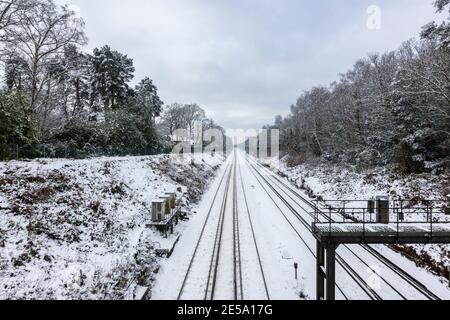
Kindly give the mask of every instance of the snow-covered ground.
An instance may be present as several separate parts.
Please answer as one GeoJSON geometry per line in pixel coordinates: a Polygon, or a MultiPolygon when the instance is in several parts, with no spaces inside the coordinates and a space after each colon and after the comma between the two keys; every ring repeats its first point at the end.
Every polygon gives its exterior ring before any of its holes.
{"type": "MultiPolygon", "coordinates": [[[[274,173],[245,159],[245,155],[239,151],[233,171],[233,156],[224,163],[223,156],[188,156],[184,158],[172,156],[109,158],[73,161],[69,160],[44,160],[28,162],[0,163],[0,299],[139,299],[148,287],[148,297],[155,299],[177,299],[203,227],[205,231],[186,283],[183,299],[203,299],[221,212],[226,222],[223,229],[222,246],[218,267],[218,298],[233,297],[233,223],[233,199],[236,204],[239,226],[243,297],[247,299],[278,299],[314,299],[316,281],[315,240],[308,228],[312,220],[303,204],[296,198],[297,194],[306,198],[319,195],[325,198],[367,198],[384,193],[415,196],[415,191],[430,186],[426,197],[440,196],[436,191],[444,184],[440,179],[421,183],[419,189],[410,187],[408,183],[417,185],[416,179],[408,178],[390,180],[379,173],[370,173],[370,183],[366,174],[358,174],[338,168],[334,169],[317,166],[283,167],[280,173],[298,185],[299,190],[288,189],[274,173]],[[160,193],[181,188],[189,190],[182,200],[191,213],[189,220],[179,224],[168,238],[146,227],[150,220],[149,202],[160,193]],[[170,259],[157,258],[156,249],[170,249],[177,238],[178,243],[170,259]],[[232,177],[235,172],[237,179],[226,187],[227,176],[232,177]],[[295,279],[294,263],[298,263],[298,280],[295,279]],[[225,211],[220,210],[226,193],[225,211]],[[298,215],[308,223],[303,224],[298,215]]],[[[338,249],[342,258],[364,282],[379,279],[373,290],[384,299],[424,299],[424,295],[363,248],[352,246],[338,249]]],[[[433,270],[448,264],[448,247],[426,246],[419,257],[430,256],[426,269],[420,268],[386,246],[373,246],[375,250],[400,267],[444,300],[450,296],[446,280],[427,271],[432,263],[441,262],[433,270]]],[[[339,264],[337,270],[338,299],[368,299],[367,295],[339,264]]],[[[397,248],[416,251],[420,246],[397,248]]]]}
{"type": "MultiPolygon", "coordinates": [[[[290,168],[282,161],[278,173],[287,178],[301,190],[310,196],[329,200],[344,199],[355,199],[362,200],[387,195],[393,198],[407,199],[428,200],[438,200],[438,208],[436,208],[434,218],[443,221],[449,221],[450,217],[444,214],[447,203],[447,197],[450,193],[449,177],[447,172],[439,175],[427,174],[401,176],[392,169],[381,168],[363,172],[357,172],[349,168],[339,167],[321,163],[309,163],[290,168]]],[[[391,247],[414,261],[417,265],[443,277],[442,281],[448,278],[448,268],[450,264],[450,245],[409,245],[407,246],[397,246],[391,247]]]]}
{"type": "MultiPolygon", "coordinates": [[[[245,299],[265,299],[267,296],[264,285],[265,281],[270,299],[316,299],[316,240],[309,229],[313,220],[304,204],[296,198],[297,194],[306,199],[310,196],[304,190],[290,190],[277,181],[276,175],[262,166],[253,165],[254,160],[246,161],[243,153],[238,151],[237,156],[238,160],[235,169],[238,173],[236,199],[240,228],[240,246],[242,258],[242,291],[245,299]],[[294,263],[298,264],[298,280],[295,279],[294,263]],[[258,264],[258,252],[262,264],[258,264]]],[[[342,246],[338,251],[340,261],[337,266],[337,299],[414,299],[420,300],[429,298],[428,290],[441,299],[449,299],[450,293],[446,281],[417,266],[397,253],[385,246],[373,246],[374,254],[360,246],[342,246]],[[404,276],[395,270],[396,266],[410,275],[404,276]],[[384,263],[376,254],[386,257],[384,263]]],[[[214,259],[214,242],[220,226],[221,206],[225,194],[232,194],[233,187],[226,188],[226,179],[221,180],[221,176],[227,177],[225,166],[199,206],[198,214],[189,222],[189,233],[183,234],[173,256],[162,263],[153,292],[152,299],[176,299],[181,292],[181,299],[203,299],[208,291],[209,270],[214,259]]],[[[219,257],[217,282],[220,289],[216,297],[231,299],[233,286],[233,275],[228,271],[233,265],[233,259],[225,252],[219,257]]],[[[225,225],[222,240],[222,247],[227,248],[232,244],[230,228],[225,225]]],[[[232,218],[228,211],[232,205],[227,201],[224,217],[230,223],[232,218]]]]}
{"type": "MultiPolygon", "coordinates": [[[[337,250],[339,257],[336,271],[337,279],[337,298],[342,300],[344,294],[347,299],[366,299],[371,297],[377,299],[434,299],[440,298],[446,300],[450,299],[450,290],[447,279],[435,275],[398,254],[388,247],[381,245],[370,246],[342,245],[337,250]],[[356,284],[354,276],[361,278],[358,282],[367,287],[363,290],[362,286],[356,284]],[[347,271],[349,266],[352,270],[352,279],[347,271]],[[342,268],[347,263],[348,267],[342,268]],[[407,273],[402,275],[403,271],[407,273]]],[[[295,188],[288,182],[289,174],[287,169],[283,172],[276,172],[284,178],[278,177],[271,171],[260,165],[256,165],[254,170],[258,170],[272,186],[275,186],[272,193],[274,198],[278,203],[288,222],[298,233],[298,238],[302,239],[306,247],[310,249],[308,258],[308,250],[294,251],[295,254],[302,253],[297,259],[302,259],[300,265],[300,273],[303,279],[304,292],[311,297],[315,297],[315,284],[314,271],[315,261],[314,257],[316,241],[309,229],[314,221],[310,207],[301,199],[312,201],[316,197],[311,190],[304,185],[304,190],[295,188]],[[278,197],[284,197],[286,202],[278,201],[278,197]],[[298,216],[305,220],[305,224],[299,222],[298,216]],[[302,271],[310,269],[306,273],[302,271]]],[[[296,243],[283,241],[283,243],[293,247],[301,242],[297,240],[296,243]]],[[[289,229],[285,229],[281,238],[290,234],[289,229]]],[[[298,172],[300,181],[304,174],[298,172]]],[[[278,171],[279,167],[271,169],[278,171]]],[[[295,182],[295,178],[290,180],[295,182]]]]}
{"type": "MultiPolygon", "coordinates": [[[[278,209],[259,184],[245,160],[244,156],[239,152],[235,168],[237,177],[236,184],[237,208],[239,224],[242,276],[242,288],[244,300],[267,299],[262,272],[264,273],[270,299],[298,300],[304,298],[312,298],[314,293],[315,273],[315,264],[302,243],[277,211],[278,209]],[[297,280],[295,278],[294,262],[298,262],[302,267],[297,280]],[[255,246],[250,221],[252,221],[258,251],[255,246]],[[261,258],[261,267],[258,261],[258,252],[261,258]],[[248,210],[245,200],[246,196],[248,204],[248,210]]],[[[187,273],[206,219],[208,219],[206,228],[187,278],[186,286],[181,297],[183,299],[203,299],[206,291],[214,243],[218,228],[222,202],[227,191],[229,195],[224,214],[225,223],[222,239],[223,252],[219,258],[216,299],[233,299],[233,278],[231,269],[233,265],[233,255],[229,254],[233,245],[232,230],[230,226],[232,222],[232,205],[233,183],[226,189],[226,177],[228,172],[224,166],[220,173],[200,204],[198,212],[188,224],[190,232],[183,234],[171,258],[163,262],[154,287],[152,298],[156,300],[177,299],[187,273]],[[210,218],[208,215],[210,207],[212,208],[210,218]],[[214,196],[219,189],[218,197],[214,196]]],[[[230,156],[228,163],[232,162],[230,156]]]]}
{"type": "Polygon", "coordinates": [[[170,246],[179,234],[185,230],[186,224],[182,223],[176,227],[175,234],[166,239],[157,232],[145,227],[150,221],[150,201],[162,193],[186,187],[188,191],[182,200],[185,206],[193,210],[223,161],[223,156],[199,155],[182,157],[162,155],[149,157],[103,158],[84,160],[39,160],[28,162],[16,162],[0,163],[0,299],[138,299],[151,284],[159,265],[154,249],[170,246]]]}

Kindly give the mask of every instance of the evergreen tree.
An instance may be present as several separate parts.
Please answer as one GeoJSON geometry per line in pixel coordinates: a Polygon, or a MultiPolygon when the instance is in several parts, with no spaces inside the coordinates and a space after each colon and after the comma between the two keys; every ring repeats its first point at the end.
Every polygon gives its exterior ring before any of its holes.
{"type": "Polygon", "coordinates": [[[28,87],[29,83],[30,83],[31,75],[26,62],[20,55],[13,54],[6,59],[5,66],[5,80],[7,88],[9,92],[15,92],[22,95],[24,89],[28,87]]]}
{"type": "Polygon", "coordinates": [[[0,159],[11,159],[16,157],[17,148],[20,147],[25,146],[29,147],[34,141],[27,138],[26,133],[31,125],[27,120],[24,106],[26,102],[20,97],[22,96],[12,93],[0,92],[0,159]]]}
{"type": "Polygon", "coordinates": [[[95,49],[92,58],[92,92],[91,103],[95,111],[105,111],[117,109],[125,102],[128,97],[129,89],[128,83],[133,79],[135,69],[133,65],[133,60],[129,58],[125,55],[116,51],[111,50],[110,46],[105,46],[100,49],[95,49]],[[102,105],[98,105],[100,101],[102,105]]]}
{"type": "Polygon", "coordinates": [[[158,95],[156,86],[155,86],[150,78],[146,77],[136,87],[134,91],[133,112],[138,116],[138,120],[136,124],[143,135],[147,142],[147,148],[152,149],[157,143],[158,138],[156,130],[155,119],[161,115],[163,103],[158,95]]]}
{"type": "MultiPolygon", "coordinates": [[[[432,22],[423,27],[422,35],[421,33],[422,38],[431,40],[438,41],[441,47],[445,47],[450,48],[450,15],[449,15],[446,20],[439,25],[435,22],[432,22]]],[[[450,14],[450,0],[436,0],[434,4],[436,8],[438,13],[442,12],[447,9],[449,14],[450,14]]]]}
{"type": "Polygon", "coordinates": [[[63,73],[61,76],[64,92],[63,104],[64,114],[66,118],[77,117],[85,117],[89,103],[90,87],[89,88],[90,70],[90,56],[84,53],[80,52],[76,46],[70,45],[65,48],[64,57],[62,62],[63,68],[63,73]]]}
{"type": "Polygon", "coordinates": [[[146,77],[137,85],[135,89],[136,99],[136,104],[139,112],[153,121],[157,117],[161,115],[163,103],[158,95],[157,91],[157,87],[153,83],[153,82],[150,78],[146,77]]]}

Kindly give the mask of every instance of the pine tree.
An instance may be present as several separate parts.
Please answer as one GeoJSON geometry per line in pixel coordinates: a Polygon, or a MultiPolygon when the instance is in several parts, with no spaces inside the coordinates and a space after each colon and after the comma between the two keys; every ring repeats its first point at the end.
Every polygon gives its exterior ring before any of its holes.
{"type": "Polygon", "coordinates": [[[30,83],[31,75],[26,62],[20,55],[13,54],[6,60],[5,67],[5,80],[7,88],[9,92],[15,92],[22,95],[24,89],[28,87],[29,83],[30,83]]]}
{"type": "MultiPolygon", "coordinates": [[[[421,35],[423,39],[427,39],[431,40],[438,41],[441,47],[445,47],[450,48],[450,15],[447,18],[447,22],[442,22],[439,26],[436,22],[432,22],[423,27],[423,30],[421,35]]],[[[434,4],[436,8],[438,13],[443,12],[447,7],[449,14],[450,12],[450,0],[436,0],[434,4]]]]}
{"type": "Polygon", "coordinates": [[[62,63],[63,69],[63,73],[61,76],[61,83],[64,87],[64,97],[63,101],[65,114],[66,118],[77,117],[85,117],[87,107],[89,102],[89,83],[90,61],[90,56],[79,51],[78,47],[70,45],[65,48],[64,57],[62,63]]]}
{"type": "Polygon", "coordinates": [[[161,115],[163,103],[158,95],[157,88],[153,83],[153,82],[150,78],[146,77],[137,85],[135,89],[136,99],[136,103],[137,111],[145,117],[147,122],[147,120],[154,122],[155,118],[161,115]]]}
{"type": "Polygon", "coordinates": [[[105,46],[100,49],[95,49],[92,59],[92,69],[93,67],[92,82],[93,94],[91,98],[91,103],[95,109],[102,109],[103,111],[114,110],[120,107],[127,99],[129,91],[128,83],[133,79],[135,69],[133,65],[133,60],[129,58],[125,55],[116,51],[111,50],[110,46],[105,46]],[[98,106],[98,99],[100,99],[102,106],[98,106]]]}

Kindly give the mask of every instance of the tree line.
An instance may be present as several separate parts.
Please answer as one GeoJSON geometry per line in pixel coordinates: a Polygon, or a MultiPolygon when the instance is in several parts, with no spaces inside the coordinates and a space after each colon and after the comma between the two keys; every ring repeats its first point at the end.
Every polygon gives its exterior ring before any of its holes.
{"type": "Polygon", "coordinates": [[[205,125],[216,126],[212,120],[206,118],[204,110],[196,105],[173,105],[164,110],[164,104],[159,97],[157,88],[149,77],[142,79],[134,87],[130,84],[134,79],[135,70],[132,58],[105,45],[88,54],[80,49],[88,42],[84,30],[84,21],[66,6],[58,6],[51,0],[0,0],[0,57],[3,75],[0,91],[0,159],[49,156],[62,157],[83,157],[101,155],[151,154],[168,151],[172,143],[168,135],[174,126],[189,128],[194,121],[202,121],[205,125]]]}
{"type": "MultiPolygon", "coordinates": [[[[400,171],[405,174],[435,169],[441,170],[450,166],[450,17],[441,24],[431,23],[424,27],[419,40],[408,40],[397,50],[380,54],[372,54],[356,62],[352,69],[341,75],[337,81],[328,86],[318,86],[304,92],[291,108],[290,113],[286,118],[277,115],[275,122],[271,127],[281,129],[281,149],[289,155],[289,161],[294,165],[310,158],[321,158],[337,163],[349,163],[364,168],[378,165],[397,164],[400,171]]],[[[450,11],[450,0],[439,0],[434,3],[438,12],[450,11]]]]}

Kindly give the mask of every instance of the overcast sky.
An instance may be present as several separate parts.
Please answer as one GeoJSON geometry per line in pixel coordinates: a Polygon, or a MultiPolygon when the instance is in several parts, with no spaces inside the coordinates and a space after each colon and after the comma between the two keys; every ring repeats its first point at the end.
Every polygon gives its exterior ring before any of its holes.
{"type": "Polygon", "coordinates": [[[137,81],[146,76],[153,79],[164,102],[196,103],[202,106],[213,119],[226,128],[258,128],[273,121],[275,114],[285,115],[302,92],[315,85],[327,85],[336,79],[338,74],[347,71],[356,60],[372,52],[382,52],[396,48],[404,41],[419,34],[421,26],[435,19],[435,11],[430,0],[236,0],[58,0],[58,2],[70,4],[79,10],[86,23],[86,31],[90,41],[86,51],[107,44],[134,59],[137,81]],[[376,4],[381,10],[381,30],[372,30],[367,27],[367,8],[376,4]]]}

